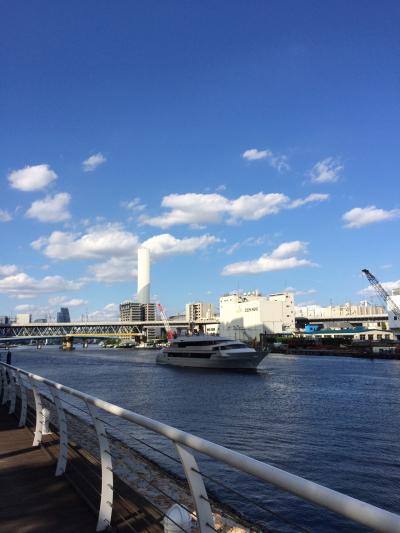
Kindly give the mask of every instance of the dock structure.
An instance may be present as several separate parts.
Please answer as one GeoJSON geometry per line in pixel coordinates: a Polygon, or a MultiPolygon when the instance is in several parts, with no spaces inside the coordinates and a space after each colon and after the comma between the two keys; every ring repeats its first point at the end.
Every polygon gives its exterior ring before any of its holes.
{"type": "MultiPolygon", "coordinates": [[[[202,454],[214,461],[237,470],[374,530],[389,533],[400,532],[400,515],[379,508],[173,427],[13,366],[0,362],[0,521],[2,533],[27,532],[59,532],[126,531],[158,533],[165,530],[206,533],[230,533],[267,531],[268,527],[261,527],[246,521],[207,492],[206,482],[220,483],[227,491],[232,488],[202,471],[195,456],[202,454]],[[155,462],[131,447],[128,437],[133,435],[135,440],[174,461],[181,469],[183,476],[179,477],[159,467],[155,462]],[[165,439],[173,451],[157,448],[161,439],[165,439]]],[[[281,516],[282,521],[290,524],[293,531],[305,529],[281,516]]],[[[234,492],[249,502],[251,495],[241,493],[236,484],[234,492]]],[[[258,498],[255,505],[271,513],[258,498]]]]}

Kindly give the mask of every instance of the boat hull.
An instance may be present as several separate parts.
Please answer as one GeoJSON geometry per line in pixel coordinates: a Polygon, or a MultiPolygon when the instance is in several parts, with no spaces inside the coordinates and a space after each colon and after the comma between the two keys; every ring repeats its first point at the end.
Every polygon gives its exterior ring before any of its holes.
{"type": "Polygon", "coordinates": [[[170,365],[180,367],[201,368],[218,369],[239,370],[256,371],[258,366],[267,354],[263,352],[256,352],[253,354],[232,354],[228,356],[213,355],[209,358],[192,356],[188,357],[183,355],[170,354],[167,352],[162,352],[157,357],[157,363],[170,365]]]}

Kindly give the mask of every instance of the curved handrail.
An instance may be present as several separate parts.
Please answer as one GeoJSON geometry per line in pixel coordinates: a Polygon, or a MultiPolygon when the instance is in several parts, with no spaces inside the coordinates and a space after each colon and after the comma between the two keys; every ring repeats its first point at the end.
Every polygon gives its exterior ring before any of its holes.
{"type": "Polygon", "coordinates": [[[177,444],[183,445],[244,472],[276,486],[305,500],[326,508],[360,524],[385,533],[400,533],[400,515],[382,509],[283,470],[212,442],[181,430],[169,425],[152,419],[93,396],[16,367],[1,363],[4,367],[9,368],[26,376],[31,380],[41,383],[82,400],[108,413],[122,418],[152,431],[167,438],[177,444]]]}

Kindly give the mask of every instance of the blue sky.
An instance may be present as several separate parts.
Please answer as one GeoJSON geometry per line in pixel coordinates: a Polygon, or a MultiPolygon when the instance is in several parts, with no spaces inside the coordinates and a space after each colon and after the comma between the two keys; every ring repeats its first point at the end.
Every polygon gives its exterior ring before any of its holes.
{"type": "Polygon", "coordinates": [[[237,289],[271,292],[294,287],[297,302],[336,303],[361,300],[366,283],[359,271],[366,266],[389,287],[400,286],[399,259],[400,198],[398,192],[400,101],[400,7],[398,2],[241,1],[167,2],[93,1],[43,2],[4,3],[0,20],[1,110],[0,226],[2,233],[0,264],[0,314],[30,311],[36,316],[52,313],[62,304],[69,305],[74,318],[88,312],[93,319],[114,316],[117,303],[135,296],[136,247],[143,243],[152,250],[152,294],[172,313],[182,309],[186,301],[217,301],[220,294],[237,289]]]}

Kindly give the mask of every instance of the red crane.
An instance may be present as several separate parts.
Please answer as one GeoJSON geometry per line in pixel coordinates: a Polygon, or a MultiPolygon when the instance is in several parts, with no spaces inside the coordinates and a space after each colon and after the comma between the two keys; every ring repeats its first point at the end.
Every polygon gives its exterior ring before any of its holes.
{"type": "Polygon", "coordinates": [[[157,308],[160,314],[162,321],[163,321],[167,336],[168,341],[170,341],[174,338],[174,334],[172,329],[170,325],[164,309],[160,303],[157,303],[157,308]]]}

